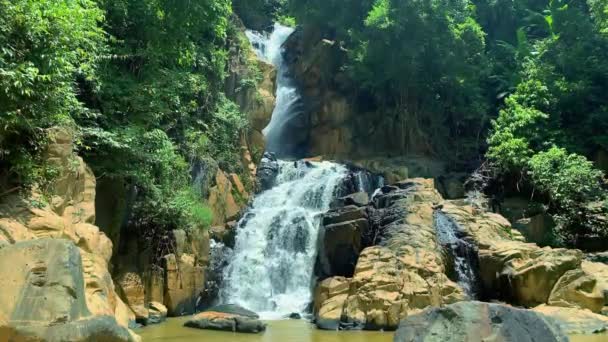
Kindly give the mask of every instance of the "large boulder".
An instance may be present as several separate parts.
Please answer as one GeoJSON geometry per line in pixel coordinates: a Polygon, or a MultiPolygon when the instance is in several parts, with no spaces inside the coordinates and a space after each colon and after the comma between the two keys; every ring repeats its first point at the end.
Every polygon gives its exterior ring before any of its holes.
{"type": "Polygon", "coordinates": [[[198,314],[184,324],[187,327],[202,329],[218,330],[245,333],[258,333],[263,332],[266,328],[266,324],[259,320],[259,316],[253,312],[235,305],[220,305],[198,314]]]}
{"type": "Polygon", "coordinates": [[[0,324],[0,340],[81,341],[130,341],[137,338],[127,329],[119,325],[113,315],[93,315],[87,305],[83,265],[79,249],[69,240],[43,238],[18,243],[0,248],[0,289],[0,316],[9,318],[0,324]]]}
{"type": "Polygon", "coordinates": [[[125,301],[125,303],[134,314],[137,321],[143,324],[147,324],[149,313],[148,309],[146,306],[145,289],[143,281],[139,274],[135,272],[124,272],[116,277],[116,282],[120,295],[125,301]]]}
{"type": "MultiPolygon", "coordinates": [[[[111,240],[94,224],[96,219],[95,203],[96,191],[96,179],[90,168],[74,152],[74,142],[68,130],[56,128],[48,131],[49,144],[44,154],[45,160],[57,170],[57,177],[46,189],[44,196],[35,189],[26,197],[22,194],[11,194],[0,199],[0,245],[6,245],[6,251],[11,251],[21,243],[28,242],[45,244],[40,253],[51,253],[47,255],[31,254],[37,259],[24,268],[6,267],[0,267],[0,279],[14,279],[32,274],[47,274],[54,268],[53,263],[61,261],[53,256],[54,251],[62,250],[56,243],[70,243],[69,251],[75,250],[78,254],[78,266],[71,264],[64,265],[74,279],[78,278],[84,284],[82,296],[84,300],[87,314],[81,316],[82,320],[74,327],[81,330],[65,335],[54,327],[48,336],[71,336],[77,340],[90,333],[92,337],[97,332],[88,332],[82,326],[84,320],[107,331],[113,322],[123,328],[127,328],[129,323],[128,309],[117,295],[108,265],[112,255],[113,245],[111,240]],[[48,239],[57,240],[56,242],[37,242],[48,239]]],[[[40,310],[45,311],[44,302],[39,301],[32,305],[24,302],[17,302],[15,307],[5,310],[29,310],[34,314],[40,310]]],[[[131,331],[125,330],[129,338],[138,338],[131,331]]],[[[70,318],[60,318],[59,322],[71,322],[70,318]]],[[[12,319],[8,322],[14,326],[13,316],[5,316],[12,319]]],[[[59,286],[51,286],[55,291],[59,286]]],[[[71,297],[82,295],[78,293],[71,297]]]]}
{"type": "MultiPolygon", "coordinates": [[[[442,200],[434,187],[432,180],[412,179],[393,186],[384,187],[375,197],[369,209],[369,231],[365,237],[373,246],[365,248],[358,257],[352,278],[331,278],[320,283],[315,293],[315,315],[318,328],[333,329],[337,326],[344,328],[385,329],[396,329],[400,320],[410,314],[415,313],[429,306],[437,306],[458,301],[465,298],[462,288],[446,276],[446,267],[442,253],[438,248],[434,225],[433,211],[434,205],[442,200]]],[[[340,210],[324,217],[324,223],[335,226],[337,222],[351,222],[367,212],[364,208],[353,206],[348,210],[340,210]]]]}
{"type": "Polygon", "coordinates": [[[314,305],[313,310],[316,318],[315,323],[319,328],[327,330],[335,330],[339,328],[342,323],[342,317],[344,310],[345,300],[347,299],[350,285],[350,279],[338,276],[326,279],[320,282],[316,288],[314,298],[314,305]]]}
{"type": "Polygon", "coordinates": [[[205,285],[205,267],[198,265],[195,261],[194,256],[187,254],[183,254],[178,257],[174,254],[169,254],[164,257],[166,274],[166,284],[164,297],[169,316],[179,316],[192,313],[196,311],[197,301],[203,294],[205,285]]]}
{"type": "Polygon", "coordinates": [[[352,276],[354,271],[359,254],[363,247],[363,237],[367,234],[369,227],[369,223],[366,208],[353,205],[348,205],[331,210],[324,215],[322,220],[323,224],[321,228],[321,236],[318,256],[318,260],[322,276],[352,276]]]}
{"type": "Polygon", "coordinates": [[[534,311],[519,309],[504,305],[476,302],[461,302],[443,307],[428,309],[421,313],[408,317],[401,322],[394,339],[395,342],[481,341],[528,342],[541,341],[554,341],[565,342],[569,340],[566,334],[553,320],[534,311]]]}
{"type": "Polygon", "coordinates": [[[331,275],[348,276],[352,276],[354,271],[357,260],[362,247],[362,237],[368,230],[369,224],[367,219],[360,219],[323,226],[323,243],[322,254],[319,254],[322,265],[326,265],[326,273],[331,275]]]}

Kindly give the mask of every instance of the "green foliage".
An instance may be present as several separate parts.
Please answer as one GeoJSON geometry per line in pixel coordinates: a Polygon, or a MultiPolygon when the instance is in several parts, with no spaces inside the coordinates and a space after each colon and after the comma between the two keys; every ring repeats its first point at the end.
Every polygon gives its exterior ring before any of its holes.
{"type": "Polygon", "coordinates": [[[112,58],[105,59],[100,67],[99,82],[88,84],[84,96],[90,111],[77,120],[83,133],[82,153],[98,175],[123,179],[138,189],[131,222],[134,227],[145,230],[164,230],[209,225],[211,213],[203,204],[201,196],[190,189],[190,165],[201,158],[209,157],[216,158],[227,171],[239,171],[239,134],[246,126],[246,120],[236,106],[222,95],[228,55],[226,41],[232,29],[230,25],[231,6],[229,0],[208,0],[192,2],[161,2],[153,0],[99,1],[106,13],[107,31],[111,36],[109,47],[112,58]]]}
{"type": "Polygon", "coordinates": [[[58,125],[69,125],[73,117],[85,111],[77,96],[76,79],[93,79],[98,56],[104,52],[104,33],[98,25],[103,19],[103,14],[92,1],[14,0],[1,0],[0,6],[0,167],[5,177],[15,179],[17,184],[28,186],[41,179],[44,172],[41,165],[41,153],[44,149],[46,129],[58,125]]]}
{"type": "Polygon", "coordinates": [[[558,239],[571,243],[581,236],[592,234],[608,235],[595,222],[599,212],[588,209],[606,197],[606,190],[602,188],[600,180],[603,176],[585,156],[592,157],[596,151],[608,148],[608,100],[604,94],[608,81],[608,41],[598,21],[599,17],[593,11],[597,4],[590,0],[591,8],[583,1],[546,0],[542,9],[529,9],[527,20],[518,31],[525,30],[531,39],[526,44],[527,53],[519,63],[519,84],[513,94],[509,97],[495,122],[488,140],[489,148],[487,155],[502,172],[509,173],[531,174],[531,178],[522,178],[549,198],[551,212],[558,223],[558,239]]]}
{"type": "Polygon", "coordinates": [[[591,12],[596,24],[598,28],[602,34],[608,34],[608,4],[603,0],[587,0],[591,8],[591,12]]]}
{"type": "Polygon", "coordinates": [[[179,227],[208,227],[212,213],[204,206],[201,194],[191,191],[190,164],[201,158],[214,157],[230,172],[239,172],[240,135],[248,123],[239,109],[222,94],[228,59],[227,40],[234,30],[230,25],[231,0],[211,0],[170,2],[151,0],[91,0],[64,1],[0,0],[0,127],[0,188],[10,186],[2,180],[10,179],[20,186],[38,185],[42,190],[56,174],[51,167],[42,164],[48,129],[55,126],[68,126],[76,135],[79,152],[99,177],[107,177],[124,181],[136,190],[130,224],[137,228],[162,232],[179,227]]]}
{"type": "Polygon", "coordinates": [[[306,25],[324,28],[326,37],[337,40],[348,52],[348,59],[342,67],[358,87],[357,92],[371,94],[379,114],[395,116],[395,124],[406,128],[403,141],[395,141],[404,153],[413,142],[428,141],[431,148],[429,152],[453,160],[472,157],[478,153],[479,132],[490,122],[485,119],[489,103],[483,84],[487,74],[487,61],[485,55],[485,34],[473,15],[470,1],[418,0],[408,1],[380,0],[356,1],[318,0],[294,1],[290,4],[298,22],[306,25]],[[444,148],[454,137],[458,137],[458,148],[448,151],[444,148]]]}
{"type": "Polygon", "coordinates": [[[232,0],[232,5],[235,12],[244,23],[247,28],[259,31],[265,31],[272,27],[274,20],[290,26],[296,26],[292,16],[291,18],[287,12],[287,4],[288,0],[232,0]]]}
{"type": "Polygon", "coordinates": [[[557,223],[557,233],[559,238],[568,242],[575,241],[578,236],[593,233],[608,237],[608,229],[593,224],[594,214],[590,209],[590,203],[597,202],[605,199],[606,194],[601,185],[603,176],[602,172],[594,168],[593,164],[584,157],[576,154],[568,154],[565,149],[553,147],[547,151],[541,152],[533,156],[528,163],[532,181],[535,186],[549,195],[554,214],[554,218],[557,223]]]}
{"type": "Polygon", "coordinates": [[[554,146],[546,151],[540,152],[532,157],[528,163],[532,180],[539,189],[548,193],[553,201],[562,208],[574,208],[585,202],[592,201],[600,199],[602,195],[601,186],[602,172],[594,168],[593,164],[584,157],[576,154],[568,154],[565,149],[554,146]]]}
{"type": "MultiPolygon", "coordinates": [[[[531,101],[536,101],[535,96],[522,96],[514,95],[507,99],[505,109],[501,110],[499,116],[493,123],[493,132],[488,139],[489,147],[487,155],[490,159],[494,160],[499,167],[505,171],[512,171],[524,168],[529,159],[534,152],[534,148],[539,149],[547,142],[547,136],[542,128],[542,124],[549,116],[533,107],[526,106],[525,103],[531,101]]],[[[534,89],[542,92],[543,86],[537,82],[531,82],[529,83],[520,84],[520,89],[534,89]]]]}
{"type": "Polygon", "coordinates": [[[187,216],[181,218],[182,223],[177,225],[180,227],[187,227],[192,224],[194,228],[207,228],[212,224],[213,216],[211,209],[201,203],[200,194],[198,194],[190,188],[186,188],[178,193],[173,199],[170,204],[176,211],[187,216]]]}

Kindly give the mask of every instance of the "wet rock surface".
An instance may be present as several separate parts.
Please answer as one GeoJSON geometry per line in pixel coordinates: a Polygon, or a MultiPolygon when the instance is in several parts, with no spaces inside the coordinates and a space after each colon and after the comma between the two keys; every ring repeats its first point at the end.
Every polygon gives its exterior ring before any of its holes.
{"type": "Polygon", "coordinates": [[[265,152],[259,165],[257,171],[257,179],[260,186],[261,191],[267,190],[271,188],[275,185],[276,178],[279,171],[279,167],[277,159],[274,153],[265,152]]]}
{"type": "Polygon", "coordinates": [[[476,209],[459,201],[445,201],[435,189],[432,179],[409,179],[380,189],[369,204],[362,206],[348,196],[333,202],[335,207],[323,216],[324,240],[319,250],[320,275],[322,279],[315,290],[313,310],[317,327],[330,330],[341,329],[395,330],[400,320],[429,308],[463,301],[467,299],[498,300],[525,308],[545,307],[544,311],[557,318],[560,325],[568,332],[589,333],[604,328],[603,314],[608,313],[608,264],[597,262],[604,259],[593,254],[585,259],[580,250],[542,247],[532,243],[526,243],[524,237],[502,216],[476,209]],[[446,232],[465,244],[467,249],[444,239],[446,232]],[[471,272],[470,286],[462,282],[459,276],[471,272]],[[558,315],[559,308],[572,314],[558,315]],[[472,266],[468,270],[462,266],[472,266]]]}
{"type": "Polygon", "coordinates": [[[430,308],[418,314],[408,317],[401,322],[394,338],[395,342],[465,341],[500,341],[511,342],[554,341],[565,342],[569,340],[566,334],[554,320],[534,311],[519,309],[504,305],[478,302],[461,302],[438,308],[430,308]]]}
{"type": "Polygon", "coordinates": [[[187,327],[201,329],[217,330],[244,333],[259,333],[265,331],[267,325],[259,320],[259,316],[253,312],[236,305],[220,305],[211,308],[204,312],[197,314],[183,325],[187,327]]]}

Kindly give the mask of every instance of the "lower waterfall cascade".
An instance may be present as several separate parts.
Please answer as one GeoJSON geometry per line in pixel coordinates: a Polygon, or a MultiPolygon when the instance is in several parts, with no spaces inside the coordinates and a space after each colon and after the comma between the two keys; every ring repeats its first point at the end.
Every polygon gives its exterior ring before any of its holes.
{"type": "Polygon", "coordinates": [[[236,240],[231,262],[224,271],[224,283],[220,293],[220,302],[236,304],[257,312],[264,318],[280,318],[290,314],[304,312],[312,299],[313,274],[315,261],[317,254],[317,241],[322,215],[329,207],[336,194],[340,184],[347,174],[346,166],[330,162],[307,162],[279,161],[279,173],[274,187],[256,196],[250,208],[238,223],[236,240]]]}

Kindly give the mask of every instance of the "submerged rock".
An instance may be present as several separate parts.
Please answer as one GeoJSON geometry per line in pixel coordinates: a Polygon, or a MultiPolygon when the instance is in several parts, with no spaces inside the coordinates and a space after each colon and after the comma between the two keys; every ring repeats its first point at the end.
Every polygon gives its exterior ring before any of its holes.
{"type": "Polygon", "coordinates": [[[300,314],[298,313],[291,313],[288,317],[289,319],[293,319],[298,320],[302,318],[300,314]]]}
{"type": "Polygon", "coordinates": [[[516,342],[549,341],[568,341],[568,337],[554,320],[539,313],[529,310],[519,309],[504,305],[478,302],[461,302],[443,307],[428,309],[419,314],[408,317],[401,321],[394,339],[395,342],[404,342],[459,341],[511,341],[516,342]]]}
{"type": "Polygon", "coordinates": [[[215,330],[227,331],[245,333],[257,333],[265,331],[267,325],[259,320],[259,316],[256,313],[236,305],[219,305],[197,315],[185,323],[184,326],[193,328],[215,330]]]}

